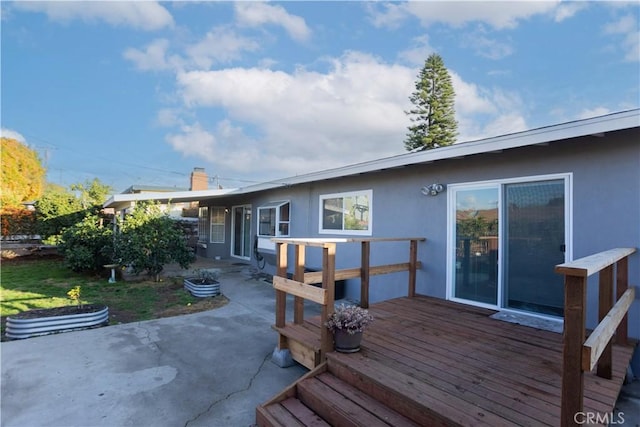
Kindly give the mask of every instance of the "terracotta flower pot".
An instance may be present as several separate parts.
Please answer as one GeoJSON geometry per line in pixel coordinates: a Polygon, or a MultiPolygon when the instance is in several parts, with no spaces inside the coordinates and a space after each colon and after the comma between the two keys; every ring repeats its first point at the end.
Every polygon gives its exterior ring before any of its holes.
{"type": "Polygon", "coordinates": [[[346,353],[353,353],[359,351],[362,338],[363,332],[357,332],[353,334],[350,334],[344,330],[336,329],[334,333],[335,350],[339,352],[346,353]]]}

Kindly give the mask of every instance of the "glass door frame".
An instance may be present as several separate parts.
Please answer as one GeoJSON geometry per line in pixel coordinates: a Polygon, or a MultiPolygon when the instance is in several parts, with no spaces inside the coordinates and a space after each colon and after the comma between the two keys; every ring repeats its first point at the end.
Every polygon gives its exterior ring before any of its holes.
{"type": "Polygon", "coordinates": [[[243,219],[247,211],[251,214],[251,218],[248,222],[249,226],[249,230],[246,230],[247,221],[243,221],[242,225],[241,238],[246,241],[246,234],[249,233],[249,239],[251,236],[251,231],[253,218],[252,205],[250,204],[246,204],[242,205],[238,205],[232,206],[231,211],[231,237],[230,256],[236,258],[247,260],[251,260],[251,244],[249,243],[249,248],[244,252],[249,254],[246,256],[239,255],[234,253],[235,249],[236,240],[238,236],[236,236],[236,209],[243,209],[243,219]]]}
{"type": "Polygon", "coordinates": [[[504,299],[504,267],[503,263],[504,257],[504,216],[503,212],[504,184],[522,183],[557,180],[564,180],[565,244],[565,262],[573,260],[573,173],[561,173],[557,174],[527,176],[514,178],[447,184],[447,246],[446,269],[446,299],[470,305],[503,311],[510,311],[518,313],[524,313],[539,317],[557,319],[553,316],[531,312],[507,308],[504,299]],[[455,297],[456,247],[456,193],[460,191],[489,188],[496,188],[498,192],[498,274],[498,293],[496,305],[489,304],[455,297]]]}

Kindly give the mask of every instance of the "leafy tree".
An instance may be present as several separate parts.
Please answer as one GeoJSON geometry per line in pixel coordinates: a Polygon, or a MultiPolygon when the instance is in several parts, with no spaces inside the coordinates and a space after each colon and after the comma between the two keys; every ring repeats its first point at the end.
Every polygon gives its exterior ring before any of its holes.
{"type": "Polygon", "coordinates": [[[79,192],[79,197],[80,203],[84,209],[87,209],[95,207],[101,207],[106,200],[108,195],[112,193],[113,190],[111,186],[102,183],[98,178],[95,178],[91,181],[86,181],[82,183],[71,184],[70,189],[73,191],[79,192]]]}
{"type": "Polygon", "coordinates": [[[116,238],[116,254],[122,264],[130,266],[135,274],[145,271],[150,275],[154,275],[157,282],[164,265],[171,262],[176,262],[183,268],[187,268],[194,260],[193,250],[188,246],[186,237],[179,224],[161,211],[159,205],[149,202],[142,202],[137,204],[132,213],[127,215],[120,226],[120,232],[116,238]]]}
{"type": "Polygon", "coordinates": [[[94,214],[90,214],[85,217],[79,222],[65,229],[61,237],[58,249],[64,257],[65,265],[74,271],[78,272],[83,271],[100,271],[104,265],[113,263],[114,248],[112,228],[109,223],[105,224],[102,218],[98,215],[94,214]]]}
{"type": "Polygon", "coordinates": [[[415,108],[405,112],[413,124],[408,127],[407,137],[404,142],[406,150],[429,149],[450,145],[455,142],[457,134],[457,124],[454,105],[455,95],[450,75],[441,57],[436,54],[431,54],[427,59],[417,78],[415,85],[415,90],[409,98],[415,108]]]}
{"type": "Polygon", "coordinates": [[[86,213],[83,209],[79,199],[72,193],[59,186],[51,186],[47,190],[37,202],[36,207],[37,229],[42,238],[56,244],[65,229],[72,226],[80,221],[85,217],[86,213]]]}
{"type": "Polygon", "coordinates": [[[19,206],[21,202],[36,199],[42,194],[45,181],[45,170],[36,152],[25,145],[14,139],[1,137],[0,139],[1,145],[0,149],[1,155],[1,160],[2,192],[0,196],[0,207],[19,206]]]}
{"type": "Polygon", "coordinates": [[[43,195],[36,203],[39,234],[52,243],[56,243],[65,229],[81,221],[86,215],[98,215],[108,194],[112,191],[111,187],[101,182],[96,178],[91,181],[73,184],[69,187],[71,191],[57,185],[48,185],[43,195]]]}

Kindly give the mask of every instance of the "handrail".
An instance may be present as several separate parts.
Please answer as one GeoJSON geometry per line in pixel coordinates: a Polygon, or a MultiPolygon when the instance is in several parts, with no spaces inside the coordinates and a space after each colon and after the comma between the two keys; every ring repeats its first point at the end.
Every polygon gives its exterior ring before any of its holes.
{"type": "MultiPolygon", "coordinates": [[[[404,271],[409,271],[408,296],[415,296],[416,270],[422,266],[417,259],[417,242],[427,240],[423,238],[311,238],[307,239],[293,238],[274,238],[277,262],[276,274],[273,279],[273,285],[276,291],[276,328],[284,328],[286,323],[286,294],[294,295],[294,324],[302,324],[304,320],[304,299],[313,301],[321,305],[321,324],[325,323],[334,310],[335,292],[335,281],[353,278],[361,278],[361,306],[366,309],[369,304],[369,276],[404,271]],[[395,241],[410,241],[409,262],[376,266],[369,266],[370,246],[371,242],[392,242],[395,241]],[[361,266],[357,268],[335,270],[336,245],[339,243],[361,243],[361,266]],[[323,251],[321,271],[305,272],[306,246],[319,247],[323,251]],[[295,246],[295,259],[293,279],[287,279],[287,250],[289,243],[295,246]],[[322,288],[310,286],[321,282],[322,288]]],[[[321,328],[321,360],[333,347],[333,339],[327,328],[321,328]]],[[[280,334],[278,349],[288,348],[286,339],[280,334]]]]}
{"type": "Polygon", "coordinates": [[[629,288],[628,279],[628,257],[635,252],[637,248],[615,248],[556,266],[554,272],[565,275],[564,284],[565,297],[564,310],[563,353],[561,419],[561,426],[577,425],[576,414],[583,412],[584,388],[584,371],[590,372],[597,364],[597,376],[610,379],[612,375],[612,339],[615,333],[616,342],[623,345],[627,344],[628,318],[627,314],[635,294],[634,288],[629,288]],[[599,293],[598,306],[599,324],[585,341],[586,299],[587,278],[595,273],[599,273],[599,293]],[[616,301],[614,306],[614,275],[616,286],[616,301]]]}
{"type": "Polygon", "coordinates": [[[635,297],[635,292],[634,288],[629,288],[593,331],[583,345],[582,360],[582,370],[589,372],[593,370],[614,334],[618,326],[622,321],[629,309],[635,297]]]}

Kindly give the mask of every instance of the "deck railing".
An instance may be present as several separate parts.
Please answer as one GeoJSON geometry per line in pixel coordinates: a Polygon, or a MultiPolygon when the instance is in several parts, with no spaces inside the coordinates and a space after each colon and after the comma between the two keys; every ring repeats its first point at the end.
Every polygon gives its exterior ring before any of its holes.
{"type": "Polygon", "coordinates": [[[597,376],[610,379],[612,375],[612,339],[615,333],[616,344],[626,345],[628,333],[627,313],[634,299],[634,288],[628,285],[628,257],[635,252],[636,248],[616,248],[556,266],[555,271],[565,276],[564,283],[565,292],[564,315],[561,420],[561,426],[577,425],[581,418],[576,416],[583,411],[584,387],[584,372],[589,372],[597,366],[597,376]],[[585,341],[585,327],[588,277],[599,272],[599,297],[598,308],[599,324],[585,341]],[[614,305],[614,281],[616,285],[616,301],[614,305]]]}
{"type": "MultiPolygon", "coordinates": [[[[334,238],[324,239],[320,238],[300,239],[273,238],[276,248],[277,270],[272,282],[276,292],[276,328],[284,328],[286,323],[286,294],[294,295],[294,325],[304,324],[304,299],[313,301],[321,305],[321,321],[323,325],[334,311],[335,293],[335,281],[356,278],[361,279],[361,291],[360,306],[366,309],[369,305],[369,286],[370,276],[405,271],[409,271],[408,290],[408,297],[415,297],[416,271],[422,265],[417,259],[417,244],[426,238],[334,238]],[[371,242],[392,242],[394,241],[406,241],[410,242],[408,262],[375,266],[370,265],[371,242]],[[335,270],[336,247],[337,243],[361,243],[361,264],[359,268],[354,268],[335,270]],[[306,246],[322,248],[322,271],[305,272],[306,246]],[[292,279],[287,278],[288,261],[287,257],[288,245],[294,245],[295,258],[292,279]],[[322,283],[321,288],[312,285],[322,283]]],[[[328,329],[323,327],[321,331],[320,345],[322,357],[333,349],[333,339],[328,329]]],[[[278,349],[287,348],[286,337],[280,334],[278,349]]]]}

